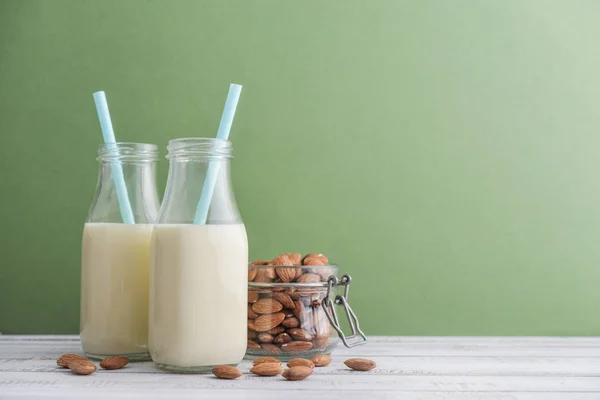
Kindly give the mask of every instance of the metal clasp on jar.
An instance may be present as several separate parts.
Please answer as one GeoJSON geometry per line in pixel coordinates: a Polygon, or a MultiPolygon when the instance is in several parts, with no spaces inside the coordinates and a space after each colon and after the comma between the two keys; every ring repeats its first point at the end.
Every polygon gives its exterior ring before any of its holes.
{"type": "Polygon", "coordinates": [[[333,275],[328,278],[328,283],[327,292],[322,302],[323,308],[327,317],[345,346],[349,348],[366,343],[367,339],[365,335],[360,329],[358,319],[356,315],[351,308],[348,302],[349,290],[351,279],[350,275],[346,274],[339,279],[333,275]],[[338,317],[335,309],[335,305],[339,305],[343,306],[352,334],[348,336],[345,335],[340,326],[338,317]],[[344,286],[344,295],[336,295],[332,302],[331,295],[334,294],[332,289],[337,286],[344,286]]]}

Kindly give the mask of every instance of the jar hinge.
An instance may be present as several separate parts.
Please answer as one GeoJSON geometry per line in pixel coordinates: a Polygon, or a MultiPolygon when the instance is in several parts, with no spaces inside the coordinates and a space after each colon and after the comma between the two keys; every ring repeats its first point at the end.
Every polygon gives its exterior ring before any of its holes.
{"type": "Polygon", "coordinates": [[[344,345],[348,348],[364,344],[367,340],[365,335],[360,329],[358,319],[356,315],[351,308],[348,302],[349,290],[351,279],[350,275],[346,274],[339,279],[333,275],[328,278],[328,283],[327,292],[322,302],[323,308],[327,317],[331,324],[337,332],[344,345]],[[342,305],[346,314],[352,334],[348,336],[345,335],[340,326],[338,317],[335,309],[335,305],[342,305]],[[344,295],[336,295],[332,303],[329,296],[333,293],[332,289],[337,285],[344,286],[344,295]],[[355,342],[351,340],[356,339],[355,342]]]}

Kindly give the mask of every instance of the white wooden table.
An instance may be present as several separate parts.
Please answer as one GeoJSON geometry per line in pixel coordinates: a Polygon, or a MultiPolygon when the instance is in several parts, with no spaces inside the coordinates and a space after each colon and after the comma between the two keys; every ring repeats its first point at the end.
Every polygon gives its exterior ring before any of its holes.
{"type": "Polygon", "coordinates": [[[330,366],[317,369],[306,381],[289,382],[280,377],[257,377],[248,373],[250,362],[244,361],[239,367],[245,374],[235,381],[219,380],[210,375],[186,375],[166,373],[155,368],[151,362],[131,364],[119,371],[100,370],[90,376],[78,376],[67,370],[57,368],[56,359],[63,353],[81,353],[78,336],[0,336],[0,399],[25,398],[86,399],[190,399],[195,398],[228,399],[302,400],[311,399],[451,399],[600,400],[600,338],[565,338],[393,337],[370,337],[368,344],[353,349],[339,348],[334,352],[334,361],[330,366]],[[349,357],[365,357],[377,362],[378,368],[369,372],[349,371],[342,362],[349,357]]]}

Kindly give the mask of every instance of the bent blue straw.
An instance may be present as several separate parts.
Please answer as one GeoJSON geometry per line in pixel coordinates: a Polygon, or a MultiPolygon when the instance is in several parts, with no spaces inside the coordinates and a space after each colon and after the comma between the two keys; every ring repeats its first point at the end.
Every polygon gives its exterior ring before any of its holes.
{"type": "MultiPolygon", "coordinates": [[[[110,163],[120,210],[124,224],[135,224],[134,216],[128,195],[122,167],[119,161],[113,159],[110,163]]],[[[106,97],[104,91],[94,92],[93,96],[96,106],[104,141],[108,149],[112,150],[117,148],[116,142],[108,107],[106,97]]]]}
{"type": "MultiPolygon", "coordinates": [[[[220,165],[218,160],[211,160],[208,167],[199,202],[197,208],[193,223],[202,225],[206,224],[209,209],[219,172],[220,165]]],[[[230,86],[217,134],[217,139],[228,140],[232,124],[242,88],[242,85],[230,84],[230,86]]]]}

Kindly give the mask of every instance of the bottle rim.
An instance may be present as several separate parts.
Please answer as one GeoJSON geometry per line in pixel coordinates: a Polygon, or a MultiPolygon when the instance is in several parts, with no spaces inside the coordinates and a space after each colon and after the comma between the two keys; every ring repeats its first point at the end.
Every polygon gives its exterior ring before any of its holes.
{"type": "Polygon", "coordinates": [[[158,146],[154,144],[130,142],[117,142],[115,143],[104,143],[99,146],[97,160],[101,162],[112,162],[116,161],[123,162],[153,162],[158,161],[159,152],[158,150],[158,146]]]}
{"type": "Polygon", "coordinates": [[[189,137],[187,138],[179,138],[170,140],[167,147],[168,151],[167,159],[182,161],[200,161],[221,160],[233,158],[232,153],[232,146],[231,141],[222,139],[212,138],[189,137]]]}

